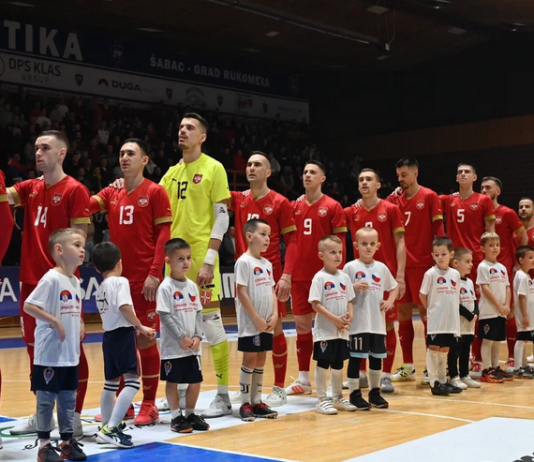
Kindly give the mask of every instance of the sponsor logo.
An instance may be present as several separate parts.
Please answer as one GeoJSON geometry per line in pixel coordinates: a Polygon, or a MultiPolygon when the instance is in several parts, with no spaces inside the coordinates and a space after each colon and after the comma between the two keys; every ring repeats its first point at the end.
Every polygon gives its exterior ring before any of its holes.
{"type": "Polygon", "coordinates": [[[267,273],[270,278],[271,275],[271,271],[268,269],[266,269],[267,273]]]}
{"type": "Polygon", "coordinates": [[[114,62],[115,67],[120,68],[122,65],[125,56],[125,52],[124,47],[120,41],[115,41],[111,48],[112,57],[114,62]]]}
{"type": "Polygon", "coordinates": [[[149,198],[145,196],[141,197],[139,197],[138,201],[138,205],[141,207],[146,207],[149,203],[149,198]]]}
{"type": "Polygon", "coordinates": [[[489,273],[490,275],[494,275],[498,273],[498,270],[494,268],[490,268],[489,273]]]}
{"type": "Polygon", "coordinates": [[[384,213],[382,213],[378,215],[378,220],[381,222],[385,222],[387,218],[387,215],[384,213]]]}
{"type": "Polygon", "coordinates": [[[193,177],[193,182],[194,184],[198,184],[202,181],[203,175],[199,174],[195,174],[194,179],[193,177]]]}
{"type": "Polygon", "coordinates": [[[488,324],[484,325],[483,329],[485,334],[487,335],[490,330],[490,326],[491,325],[488,324]]]}
{"type": "Polygon", "coordinates": [[[265,205],[263,210],[265,215],[270,215],[272,214],[274,210],[274,206],[272,205],[265,205]]]}
{"type": "Polygon", "coordinates": [[[217,103],[219,107],[221,107],[223,103],[224,99],[223,96],[219,95],[217,97],[217,103]]]}
{"type": "Polygon", "coordinates": [[[104,86],[113,88],[118,89],[141,92],[140,85],[135,83],[116,80],[112,80],[108,81],[106,78],[101,78],[98,82],[98,86],[104,86]]]}
{"type": "Polygon", "coordinates": [[[193,86],[194,87],[189,87],[186,91],[185,104],[194,107],[199,108],[203,108],[207,105],[204,100],[204,93],[199,87],[193,86]]]}
{"type": "Polygon", "coordinates": [[[453,287],[456,287],[457,285],[457,284],[454,280],[450,279],[452,280],[450,281],[453,287]]]}
{"type": "Polygon", "coordinates": [[[465,295],[469,292],[464,288],[463,287],[460,289],[460,293],[461,295],[465,295]]]}
{"type": "Polygon", "coordinates": [[[325,217],[327,215],[328,211],[329,210],[325,207],[321,207],[320,209],[319,207],[318,213],[320,217],[325,217]]]}
{"type": "Polygon", "coordinates": [[[59,193],[55,193],[52,199],[52,203],[54,206],[58,206],[61,202],[62,198],[63,195],[59,193]]]}

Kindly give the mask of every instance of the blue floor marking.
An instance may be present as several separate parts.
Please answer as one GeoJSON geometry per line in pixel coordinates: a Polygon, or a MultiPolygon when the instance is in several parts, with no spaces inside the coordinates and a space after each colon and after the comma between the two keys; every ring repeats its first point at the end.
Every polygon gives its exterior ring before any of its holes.
{"type": "Polygon", "coordinates": [[[12,422],[16,420],[15,419],[8,417],[4,417],[0,416],[0,423],[8,422],[12,422]]]}

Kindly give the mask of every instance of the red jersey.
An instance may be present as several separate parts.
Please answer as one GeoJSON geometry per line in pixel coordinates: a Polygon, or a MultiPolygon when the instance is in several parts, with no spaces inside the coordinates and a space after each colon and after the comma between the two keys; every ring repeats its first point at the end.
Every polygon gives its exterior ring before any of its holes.
{"type": "Polygon", "coordinates": [[[48,243],[51,233],[59,229],[68,228],[77,224],[89,224],[89,194],[87,188],[70,176],[66,176],[62,180],[51,186],[47,187],[43,178],[27,180],[9,188],[15,206],[25,206],[24,225],[21,256],[20,281],[27,284],[36,285],[46,272],[56,265],[48,249],[48,243]]]}
{"type": "Polygon", "coordinates": [[[297,242],[298,254],[292,276],[292,281],[306,281],[310,282],[318,271],[322,269],[323,264],[318,255],[318,244],[321,238],[330,234],[338,234],[344,244],[344,236],[347,231],[345,215],[341,206],[338,202],[324,194],[318,201],[311,205],[308,204],[305,199],[299,202],[293,202],[295,221],[297,228],[297,242]]]}
{"type": "Polygon", "coordinates": [[[271,235],[270,244],[266,252],[261,255],[273,264],[273,267],[281,266],[280,243],[280,236],[297,230],[295,223],[293,208],[291,206],[287,198],[276,192],[271,190],[266,196],[255,201],[249,191],[245,192],[231,192],[231,204],[230,209],[234,211],[234,217],[235,227],[237,231],[235,235],[235,259],[237,260],[248,248],[247,243],[243,234],[243,227],[248,220],[257,218],[262,219],[268,222],[271,228],[271,235]]]}
{"type": "Polygon", "coordinates": [[[404,192],[399,196],[389,195],[386,200],[398,206],[401,212],[403,219],[406,232],[405,236],[406,256],[406,267],[421,267],[428,268],[432,267],[434,263],[431,255],[432,251],[432,243],[435,236],[439,237],[444,236],[443,215],[439,198],[437,194],[430,189],[421,186],[419,191],[410,199],[406,199],[406,193],[404,192]]]}
{"type": "Polygon", "coordinates": [[[9,205],[7,193],[5,185],[5,174],[0,170],[0,224],[1,222],[0,231],[0,267],[10,242],[14,221],[10,206],[9,205]]]}
{"type": "Polygon", "coordinates": [[[452,241],[454,247],[464,247],[471,251],[475,265],[484,259],[484,255],[481,249],[480,240],[482,235],[486,230],[486,221],[490,221],[495,219],[495,213],[492,200],[487,196],[475,192],[464,201],[459,195],[439,195],[446,220],[447,235],[452,241]]]}
{"type": "MultiPolygon", "coordinates": [[[[383,263],[387,266],[391,273],[395,276],[397,272],[397,251],[394,234],[399,233],[404,233],[405,231],[399,207],[384,200],[380,200],[378,204],[369,211],[364,206],[358,207],[353,205],[344,209],[344,210],[351,233],[352,242],[356,242],[356,232],[363,227],[371,227],[377,231],[381,245],[373,258],[383,263]]],[[[359,257],[358,249],[355,249],[355,260],[359,257]]]]}
{"type": "Polygon", "coordinates": [[[500,253],[497,260],[504,265],[509,270],[515,265],[515,253],[514,234],[520,233],[525,230],[522,223],[515,211],[503,205],[499,205],[495,210],[495,228],[497,233],[500,237],[500,253]]]}
{"type": "Polygon", "coordinates": [[[142,183],[132,191],[128,191],[124,188],[119,190],[112,187],[107,187],[91,198],[91,212],[107,211],[110,235],[110,240],[121,249],[123,265],[123,275],[131,282],[144,282],[149,274],[160,279],[162,274],[163,260],[157,267],[153,267],[153,263],[156,252],[157,231],[155,226],[172,222],[171,209],[168,195],[163,187],[145,178],[142,183]]]}

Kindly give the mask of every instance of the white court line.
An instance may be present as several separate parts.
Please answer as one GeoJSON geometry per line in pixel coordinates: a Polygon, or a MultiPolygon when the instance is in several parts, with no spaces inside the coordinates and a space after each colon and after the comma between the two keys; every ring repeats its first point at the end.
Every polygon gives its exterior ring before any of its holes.
{"type": "Polygon", "coordinates": [[[410,395],[398,395],[397,398],[408,398],[424,400],[431,400],[435,402],[438,401],[444,403],[453,402],[473,404],[485,405],[506,407],[524,409],[534,410],[534,406],[526,406],[509,404],[489,402],[483,402],[467,400],[460,400],[448,398],[443,399],[439,398],[418,396],[410,395]]]}
{"type": "Polygon", "coordinates": [[[423,413],[408,411],[395,410],[387,409],[373,409],[373,412],[377,411],[382,412],[393,413],[406,414],[420,416],[431,417],[445,419],[454,420],[469,423],[473,423],[476,421],[471,420],[454,417],[433,414],[423,413]]]}

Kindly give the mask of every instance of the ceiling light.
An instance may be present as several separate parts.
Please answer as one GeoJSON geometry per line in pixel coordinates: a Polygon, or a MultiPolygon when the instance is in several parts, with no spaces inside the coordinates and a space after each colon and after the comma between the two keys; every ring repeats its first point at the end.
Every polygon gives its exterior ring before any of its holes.
{"type": "Polygon", "coordinates": [[[276,36],[280,34],[280,32],[276,31],[271,31],[265,34],[267,37],[271,37],[271,38],[276,36]]]}
{"type": "Polygon", "coordinates": [[[21,2],[17,1],[11,1],[9,2],[5,2],[7,3],[16,6],[24,7],[28,8],[35,7],[35,5],[30,3],[21,2]]]}
{"type": "Polygon", "coordinates": [[[389,9],[385,7],[379,5],[375,5],[368,8],[367,11],[380,15],[388,11],[389,11],[389,9]]]}
{"type": "Polygon", "coordinates": [[[449,29],[448,32],[455,35],[461,35],[466,33],[466,30],[459,28],[456,27],[449,29]]]}
{"type": "Polygon", "coordinates": [[[163,32],[163,30],[151,28],[139,28],[136,30],[143,31],[153,33],[159,33],[163,32]]]}

